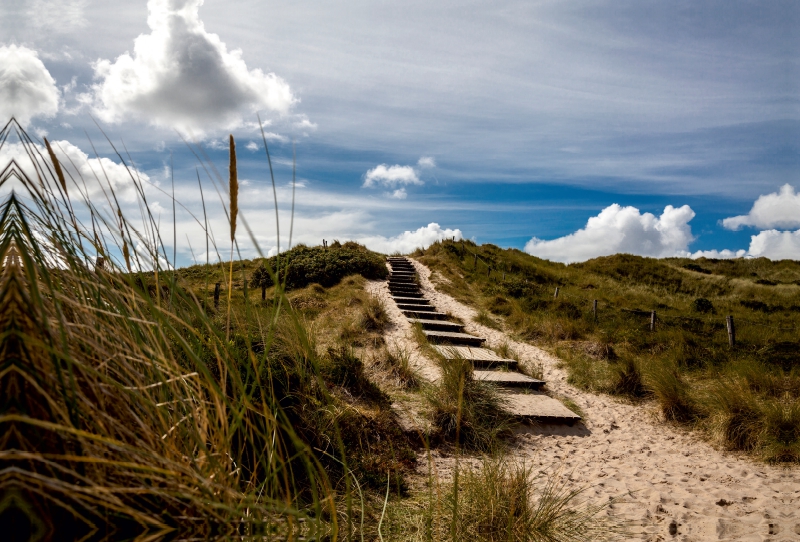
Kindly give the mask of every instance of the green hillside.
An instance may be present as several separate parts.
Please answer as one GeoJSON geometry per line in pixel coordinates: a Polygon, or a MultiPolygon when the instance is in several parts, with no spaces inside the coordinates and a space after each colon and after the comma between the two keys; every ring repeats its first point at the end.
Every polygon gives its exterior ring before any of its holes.
{"type": "Polygon", "coordinates": [[[513,249],[504,250],[492,245],[445,241],[413,255],[434,271],[434,279],[442,290],[481,309],[478,318],[484,324],[502,326],[520,339],[546,347],[566,360],[571,382],[583,388],[625,396],[636,401],[656,399],[666,419],[702,430],[713,440],[730,449],[745,451],[769,461],[797,462],[800,455],[800,262],[759,259],[718,260],[656,259],[620,254],[571,265],[548,262],[513,249]],[[727,317],[732,315],[736,344],[730,347],[727,326],[727,317]],[[655,329],[651,332],[651,317],[655,310],[655,329]]]}

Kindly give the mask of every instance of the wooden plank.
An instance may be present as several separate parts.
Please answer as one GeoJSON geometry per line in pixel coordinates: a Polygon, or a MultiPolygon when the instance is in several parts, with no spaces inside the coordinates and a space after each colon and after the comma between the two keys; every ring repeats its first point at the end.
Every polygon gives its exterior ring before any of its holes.
{"type": "Polygon", "coordinates": [[[408,318],[408,319],[412,324],[421,324],[424,330],[448,331],[455,332],[461,332],[464,326],[461,324],[439,320],[428,319],[408,318]]]}
{"type": "Polygon", "coordinates": [[[435,307],[430,305],[416,305],[400,302],[396,303],[398,308],[402,311],[409,311],[423,313],[431,312],[435,312],[435,307]]]}
{"type": "Polygon", "coordinates": [[[441,331],[436,331],[422,330],[428,340],[434,343],[446,343],[458,345],[480,346],[484,343],[486,339],[463,333],[457,333],[441,331]]]}
{"type": "Polygon", "coordinates": [[[474,379],[504,387],[517,388],[526,388],[537,389],[542,387],[546,382],[533,378],[518,372],[506,371],[474,370],[474,379]]]}
{"type": "Polygon", "coordinates": [[[397,296],[393,295],[392,298],[396,303],[399,303],[411,305],[429,305],[429,301],[427,299],[415,297],[397,296]]]}
{"type": "Polygon", "coordinates": [[[515,416],[523,418],[535,420],[546,423],[564,423],[571,425],[580,420],[579,416],[567,408],[559,401],[543,394],[530,393],[528,394],[503,394],[503,398],[508,402],[506,408],[508,412],[515,416]]]}
{"type": "MultiPolygon", "coordinates": [[[[428,307],[432,310],[419,310],[415,308],[409,309],[400,308],[405,317],[412,318],[416,318],[432,320],[445,320],[449,317],[446,313],[436,312],[433,307],[428,307]]],[[[429,309],[426,306],[425,309],[429,309]]]]}
{"type": "Polygon", "coordinates": [[[447,359],[452,359],[461,358],[472,361],[495,362],[497,363],[504,362],[517,364],[515,360],[505,359],[496,354],[494,351],[484,348],[478,348],[463,346],[438,345],[434,347],[439,353],[447,359]]]}

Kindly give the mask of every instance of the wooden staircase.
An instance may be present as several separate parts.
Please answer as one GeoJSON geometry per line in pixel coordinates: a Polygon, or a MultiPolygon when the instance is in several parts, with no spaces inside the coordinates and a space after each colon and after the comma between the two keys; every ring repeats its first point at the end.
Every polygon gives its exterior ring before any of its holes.
{"type": "Polygon", "coordinates": [[[464,332],[464,325],[453,321],[447,314],[438,312],[420,290],[416,270],[411,261],[404,257],[389,257],[387,261],[392,269],[387,283],[393,299],[403,314],[412,324],[420,325],[426,338],[445,359],[453,361],[459,359],[470,360],[474,369],[473,374],[475,379],[498,386],[506,396],[510,412],[520,418],[535,419],[542,422],[572,424],[581,418],[558,401],[539,391],[546,383],[519,372],[517,360],[502,358],[493,351],[482,347],[487,339],[464,332]]]}

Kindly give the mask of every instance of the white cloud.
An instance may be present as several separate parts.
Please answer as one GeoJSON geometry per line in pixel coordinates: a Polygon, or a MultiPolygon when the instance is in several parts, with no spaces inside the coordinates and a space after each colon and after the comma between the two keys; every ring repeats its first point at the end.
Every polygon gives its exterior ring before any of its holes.
{"type": "Polygon", "coordinates": [[[114,61],[100,59],[94,64],[95,76],[98,81],[93,87],[95,111],[104,121],[115,122],[133,116],[143,116],[154,124],[191,132],[196,134],[219,128],[231,129],[241,125],[243,116],[263,109],[283,114],[288,113],[296,100],[288,84],[273,73],[264,74],[260,69],[249,70],[242,58],[242,50],[229,51],[218,35],[206,32],[198,11],[204,0],[148,0],[150,34],[142,34],[135,39],[133,55],[125,52],[114,61]]]}
{"type": "Polygon", "coordinates": [[[33,117],[52,117],[57,113],[60,95],[54,79],[39,58],[36,52],[25,47],[13,45],[0,47],[0,118],[3,124],[10,116],[15,116],[22,126],[27,126],[33,117]]]}
{"type": "Polygon", "coordinates": [[[692,253],[690,257],[695,259],[703,257],[713,259],[732,259],[744,257],[747,255],[747,251],[743,249],[737,250],[732,250],[726,249],[720,250],[715,249],[711,250],[703,250],[692,253]]]}
{"type": "Polygon", "coordinates": [[[666,206],[661,216],[657,217],[650,213],[642,213],[634,207],[622,207],[616,203],[602,210],[600,214],[588,220],[586,227],[564,237],[552,240],[541,240],[535,237],[526,244],[525,251],[533,255],[552,260],[569,263],[587,260],[596,257],[620,253],[625,253],[656,257],[666,257],[685,254],[689,244],[694,240],[689,223],[695,215],[694,211],[687,205],[677,208],[670,205],[666,206]]]}
{"type": "MultiPolygon", "coordinates": [[[[91,158],[83,150],[66,140],[60,141],[51,141],[51,145],[63,169],[68,190],[71,198],[82,199],[84,195],[98,207],[104,207],[101,201],[105,201],[104,191],[111,199],[111,195],[108,189],[110,184],[119,200],[124,203],[132,203],[136,201],[137,193],[130,175],[143,183],[147,189],[151,179],[147,174],[131,167],[129,172],[123,164],[105,157],[91,158]]],[[[38,178],[37,171],[33,166],[27,153],[21,143],[7,143],[0,150],[0,168],[14,158],[31,181],[38,178]]],[[[49,162],[47,150],[43,145],[35,145],[39,155],[49,162]]]]}
{"type": "Polygon", "coordinates": [[[456,240],[462,239],[462,233],[460,229],[442,229],[440,225],[436,223],[430,223],[428,226],[422,227],[414,231],[406,231],[397,236],[389,238],[382,236],[374,236],[361,238],[357,240],[372,250],[387,254],[391,254],[396,252],[405,254],[413,251],[417,248],[426,248],[435,242],[445,239],[452,239],[454,236],[456,240]]]}
{"type": "MultiPolygon", "coordinates": [[[[104,198],[104,190],[110,199],[109,185],[113,188],[115,195],[121,201],[131,203],[136,201],[137,193],[131,175],[146,185],[150,182],[150,176],[133,168],[128,169],[122,164],[105,157],[91,158],[78,147],[67,141],[53,141],[51,145],[64,170],[70,192],[79,188],[81,193],[88,192],[89,199],[99,205],[97,198],[104,198]],[[75,183],[70,180],[70,175],[75,183]]],[[[46,157],[46,149],[43,152],[46,157]]]]}
{"type": "Polygon", "coordinates": [[[762,231],[752,237],[748,250],[720,250],[698,251],[692,254],[692,258],[702,257],[724,259],[747,257],[764,257],[773,260],[791,259],[800,261],[800,230],[794,231],[780,231],[773,229],[762,231]]]}
{"type": "Polygon", "coordinates": [[[796,193],[792,185],[786,184],[780,188],[779,192],[759,196],[748,214],[727,218],[721,222],[726,229],[737,230],[744,226],[750,226],[762,229],[781,228],[786,229],[800,227],[800,193],[796,193]]]}
{"type": "Polygon", "coordinates": [[[256,151],[259,149],[259,145],[254,142],[255,141],[250,141],[246,146],[247,149],[251,151],[256,151]]]}
{"type": "Polygon", "coordinates": [[[394,187],[398,185],[410,185],[408,184],[420,185],[424,184],[413,167],[396,165],[388,166],[385,164],[381,164],[372,169],[368,170],[364,179],[363,187],[374,187],[380,185],[388,187],[394,187]]]}
{"type": "Polygon", "coordinates": [[[436,167],[436,163],[434,157],[428,157],[422,156],[418,161],[417,165],[421,168],[432,168],[436,167]]]}
{"type": "Polygon", "coordinates": [[[756,235],[752,236],[748,255],[754,257],[765,257],[773,260],[788,259],[800,260],[800,230],[794,231],[779,231],[773,229],[764,231],[756,235]]]}
{"type": "Polygon", "coordinates": [[[407,197],[407,193],[405,189],[406,188],[401,188],[392,192],[389,197],[393,199],[406,199],[407,197]]]}

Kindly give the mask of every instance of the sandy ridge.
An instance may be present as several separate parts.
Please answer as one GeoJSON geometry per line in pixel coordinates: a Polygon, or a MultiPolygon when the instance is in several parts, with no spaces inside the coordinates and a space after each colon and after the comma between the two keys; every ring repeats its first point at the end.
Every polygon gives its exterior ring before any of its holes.
{"type": "MultiPolygon", "coordinates": [[[[475,310],[436,290],[430,279],[430,269],[411,259],[419,274],[423,293],[439,311],[452,313],[466,323],[466,331],[487,338],[487,346],[497,346],[507,342],[520,356],[523,363],[541,364],[550,392],[570,398],[586,412],[585,423],[573,427],[546,425],[522,428],[511,456],[539,468],[544,474],[561,470],[569,477],[569,486],[588,488],[584,496],[593,503],[616,499],[606,511],[615,520],[626,522],[634,540],[720,541],[765,541],[800,540],[800,469],[764,465],[715,449],[697,436],[662,422],[652,407],[635,406],[611,397],[584,392],[568,384],[564,370],[557,368],[558,360],[540,348],[513,340],[502,332],[474,323],[475,310]]],[[[411,336],[411,326],[393,302],[385,282],[370,281],[366,290],[383,300],[392,322],[386,336],[387,342],[407,350],[415,367],[425,378],[434,379],[438,373],[434,363],[422,354],[411,336]]],[[[437,470],[446,471],[451,458],[437,457],[437,470]]]]}

